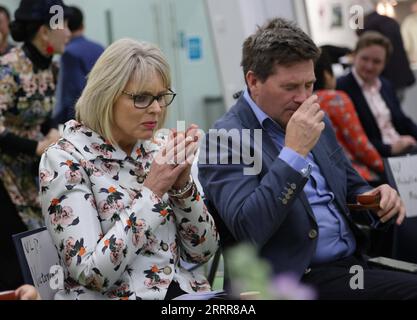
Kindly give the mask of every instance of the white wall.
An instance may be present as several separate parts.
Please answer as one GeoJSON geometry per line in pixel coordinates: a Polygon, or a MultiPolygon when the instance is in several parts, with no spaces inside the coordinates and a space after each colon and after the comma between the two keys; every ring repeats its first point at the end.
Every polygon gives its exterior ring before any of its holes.
{"type": "Polygon", "coordinates": [[[256,30],[256,26],[262,24],[268,19],[274,17],[282,17],[291,20],[300,20],[300,26],[306,30],[307,25],[302,4],[302,0],[254,0],[206,0],[207,9],[210,16],[212,35],[216,50],[217,62],[221,78],[224,97],[227,108],[231,107],[234,101],[232,97],[233,93],[243,89],[245,84],[242,70],[240,66],[241,58],[241,49],[245,38],[256,30]]]}
{"type": "Polygon", "coordinates": [[[350,26],[351,14],[351,8],[356,5],[360,5],[363,9],[364,13],[368,12],[372,4],[367,0],[305,0],[306,6],[307,14],[311,31],[311,36],[318,46],[329,44],[337,46],[348,47],[353,49],[357,41],[357,37],[354,29],[350,26]],[[337,26],[331,25],[336,17],[332,10],[339,5],[341,9],[341,25],[337,26]]]}

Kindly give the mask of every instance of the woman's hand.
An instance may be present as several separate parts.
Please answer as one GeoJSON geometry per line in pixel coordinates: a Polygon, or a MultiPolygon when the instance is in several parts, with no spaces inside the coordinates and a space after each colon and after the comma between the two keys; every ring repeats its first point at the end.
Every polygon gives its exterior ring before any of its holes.
{"type": "Polygon", "coordinates": [[[200,136],[197,125],[192,125],[187,129],[186,133],[180,132],[172,131],[167,144],[156,156],[151,166],[150,170],[143,185],[153,191],[157,196],[162,197],[170,188],[178,189],[182,188],[187,183],[189,179],[192,164],[194,160],[195,154],[198,148],[198,141],[200,136]]]}
{"type": "Polygon", "coordinates": [[[46,137],[46,139],[50,140],[51,142],[51,144],[56,142],[57,141],[61,138],[60,134],[58,130],[54,128],[51,128],[46,137]]]}
{"type": "Polygon", "coordinates": [[[176,132],[172,131],[165,147],[159,151],[151,165],[150,170],[144,182],[144,186],[150,189],[160,198],[170,189],[180,174],[185,168],[184,164],[180,165],[176,164],[175,161],[177,154],[182,152],[180,148],[182,145],[182,141],[185,139],[183,135],[177,136],[176,132]]]}
{"type": "Polygon", "coordinates": [[[195,158],[201,138],[201,134],[197,125],[193,124],[186,130],[185,137],[185,159],[181,159],[184,163],[186,165],[184,171],[179,175],[177,179],[172,186],[173,189],[182,189],[186,184],[189,180],[191,172],[191,168],[195,158]]]}
{"type": "Polygon", "coordinates": [[[61,138],[58,130],[56,129],[51,129],[43,140],[39,141],[36,150],[36,155],[41,156],[48,146],[54,143],[61,138]]]}

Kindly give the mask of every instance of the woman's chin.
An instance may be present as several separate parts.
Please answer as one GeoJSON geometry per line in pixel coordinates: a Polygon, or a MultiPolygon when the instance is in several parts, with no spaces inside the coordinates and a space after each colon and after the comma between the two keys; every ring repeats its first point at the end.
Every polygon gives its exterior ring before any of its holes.
{"type": "Polygon", "coordinates": [[[154,133],[154,130],[142,130],[141,132],[136,135],[138,141],[139,140],[149,140],[153,137],[154,133]]]}

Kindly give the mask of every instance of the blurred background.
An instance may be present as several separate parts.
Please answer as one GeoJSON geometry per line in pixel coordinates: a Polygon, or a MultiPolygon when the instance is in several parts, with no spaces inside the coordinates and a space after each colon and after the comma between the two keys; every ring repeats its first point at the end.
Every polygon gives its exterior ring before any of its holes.
{"type": "MultiPolygon", "coordinates": [[[[175,89],[178,95],[168,119],[168,127],[174,126],[177,119],[196,123],[205,131],[233,104],[232,94],[244,87],[244,81],[240,66],[241,46],[244,38],[255,30],[256,26],[263,23],[268,18],[278,16],[296,21],[313,39],[319,45],[330,45],[352,49],[356,42],[357,36],[351,25],[353,6],[359,4],[366,14],[373,2],[368,0],[205,0],[66,0],[65,4],[78,6],[84,13],[86,32],[87,37],[105,46],[120,38],[126,37],[153,42],[161,47],[171,64],[175,89]]],[[[379,1],[378,12],[393,17],[401,24],[410,11],[411,0],[379,1]]],[[[417,86],[408,89],[403,105],[404,111],[417,122],[417,109],[414,102],[417,101],[417,86]]],[[[18,6],[19,0],[0,0],[0,3],[6,7],[13,13],[18,6]]],[[[417,73],[415,65],[413,71],[417,73]]]]}

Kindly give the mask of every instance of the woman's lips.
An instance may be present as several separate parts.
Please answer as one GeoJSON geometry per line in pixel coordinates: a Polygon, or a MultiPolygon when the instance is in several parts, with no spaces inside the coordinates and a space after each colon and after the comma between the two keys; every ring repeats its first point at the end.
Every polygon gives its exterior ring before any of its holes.
{"type": "Polygon", "coordinates": [[[153,121],[154,122],[145,122],[141,124],[148,129],[155,129],[157,125],[157,122],[153,121]]]}

